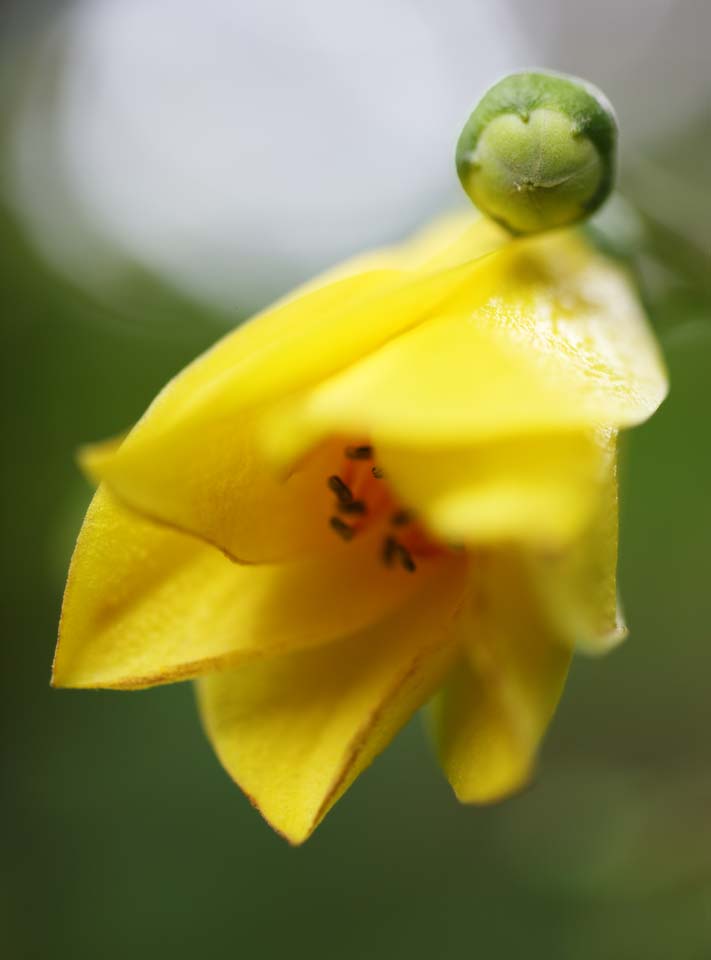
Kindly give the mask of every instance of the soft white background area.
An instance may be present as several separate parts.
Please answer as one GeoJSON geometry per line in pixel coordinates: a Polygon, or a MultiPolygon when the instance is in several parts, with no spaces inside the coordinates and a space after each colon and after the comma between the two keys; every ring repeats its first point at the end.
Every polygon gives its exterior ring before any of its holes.
{"type": "Polygon", "coordinates": [[[143,265],[193,297],[230,309],[251,309],[350,252],[398,237],[438,210],[462,201],[453,168],[453,147],[464,120],[485,88],[506,71],[540,65],[579,73],[603,87],[619,111],[627,156],[642,152],[659,137],[687,126],[708,101],[709,71],[703,35],[711,26],[711,3],[662,0],[545,0],[533,4],[524,0],[359,0],[358,4],[329,0],[199,0],[80,0],[59,15],[45,17],[35,39],[15,121],[10,178],[13,199],[44,253],[64,270],[96,286],[125,259],[143,265]]]}

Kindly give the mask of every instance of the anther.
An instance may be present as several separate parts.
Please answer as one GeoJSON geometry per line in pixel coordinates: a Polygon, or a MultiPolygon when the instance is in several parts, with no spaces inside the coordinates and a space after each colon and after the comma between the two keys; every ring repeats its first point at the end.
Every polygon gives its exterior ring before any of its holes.
{"type": "Polygon", "coordinates": [[[386,566],[392,566],[398,553],[398,541],[393,537],[388,535],[383,542],[382,555],[382,560],[386,566]]]}
{"type": "Polygon", "coordinates": [[[385,565],[389,567],[393,566],[396,560],[400,562],[401,566],[408,572],[415,572],[416,568],[416,564],[409,550],[403,545],[393,536],[387,536],[383,542],[382,555],[382,559],[385,565]]]}
{"type": "Polygon", "coordinates": [[[359,445],[357,446],[349,446],[345,448],[345,455],[348,459],[357,460],[365,460],[372,459],[373,455],[373,448],[369,445],[359,445]]]}
{"type": "Polygon", "coordinates": [[[346,483],[338,475],[333,475],[328,478],[328,487],[336,496],[340,504],[350,504],[353,500],[353,496],[352,492],[346,483]]]}
{"type": "Polygon", "coordinates": [[[353,527],[346,523],[341,518],[334,516],[329,519],[329,524],[334,531],[345,540],[349,541],[353,538],[355,531],[353,527]]]}
{"type": "Polygon", "coordinates": [[[364,500],[354,500],[349,502],[340,502],[338,506],[340,512],[351,515],[364,515],[367,511],[367,506],[364,500]]]}
{"type": "Polygon", "coordinates": [[[372,475],[377,479],[383,479],[385,475],[383,469],[377,466],[372,466],[372,475]]]}
{"type": "Polygon", "coordinates": [[[401,564],[406,571],[411,572],[416,572],[416,564],[409,550],[401,544],[397,542],[397,553],[401,564]]]}

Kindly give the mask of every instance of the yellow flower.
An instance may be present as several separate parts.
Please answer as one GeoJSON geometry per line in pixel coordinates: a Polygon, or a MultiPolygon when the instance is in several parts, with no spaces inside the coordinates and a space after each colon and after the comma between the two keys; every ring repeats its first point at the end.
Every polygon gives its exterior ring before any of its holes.
{"type": "Polygon", "coordinates": [[[359,259],[303,289],[229,335],[170,382],[125,439],[86,450],[85,467],[100,483],[79,537],[67,583],[53,682],[58,686],[129,689],[196,677],[201,719],[222,763],[270,823],[293,843],[304,841],[355,778],[418,708],[431,699],[432,728],[441,762],[459,799],[465,802],[494,801],[523,784],[561,692],[573,646],[604,650],[625,635],[616,600],[617,504],[615,445],[617,431],[646,419],[663,399],[667,384],[659,355],[627,278],[571,229],[514,242],[502,229],[472,214],[446,218],[404,246],[359,259]]]}

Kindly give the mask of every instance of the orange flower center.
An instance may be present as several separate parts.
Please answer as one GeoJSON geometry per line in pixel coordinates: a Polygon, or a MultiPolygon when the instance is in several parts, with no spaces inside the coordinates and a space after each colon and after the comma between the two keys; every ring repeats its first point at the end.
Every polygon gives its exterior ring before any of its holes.
{"type": "Polygon", "coordinates": [[[428,536],[412,512],[400,505],[387,482],[384,472],[377,464],[373,447],[366,443],[345,446],[339,472],[328,477],[327,484],[334,497],[334,512],[329,521],[333,531],[347,542],[376,523],[383,525],[382,562],[389,567],[399,565],[409,572],[416,572],[418,558],[431,557],[444,552],[446,548],[433,542],[428,536]]]}

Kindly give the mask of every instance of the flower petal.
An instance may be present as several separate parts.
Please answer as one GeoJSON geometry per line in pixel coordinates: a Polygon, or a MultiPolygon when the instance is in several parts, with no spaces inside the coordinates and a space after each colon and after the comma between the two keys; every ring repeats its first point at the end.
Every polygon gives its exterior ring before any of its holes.
{"type": "Polygon", "coordinates": [[[131,507],[215,543],[239,560],[260,561],[283,558],[310,546],[280,527],[286,516],[298,524],[304,519],[288,502],[283,518],[275,482],[264,469],[252,437],[263,406],[330,375],[416,323],[468,283],[474,282],[482,256],[508,240],[502,228],[468,217],[465,231],[460,217],[431,229],[428,236],[407,246],[367,258],[368,270],[312,287],[246,323],[189,366],[165,388],[113,456],[87,457],[93,477],[106,482],[131,507]],[[243,528],[256,526],[260,532],[242,539],[243,528]],[[272,517],[267,524],[261,513],[262,499],[272,517]],[[272,543],[261,542],[272,533],[272,543]]]}
{"type": "Polygon", "coordinates": [[[66,589],[53,675],[55,686],[134,688],[182,679],[251,659],[324,643],[368,627],[401,604],[427,582],[437,563],[423,561],[414,576],[401,569],[384,570],[380,560],[380,540],[377,531],[332,553],[281,565],[239,566],[196,539],[155,524],[127,511],[104,488],[99,489],[90,507],[76,546],[66,589]]]}
{"type": "Polygon", "coordinates": [[[514,554],[490,554],[483,557],[478,568],[473,568],[472,579],[476,584],[471,601],[459,620],[458,632],[469,655],[455,666],[444,688],[432,704],[431,715],[440,761],[460,802],[485,803],[496,801],[520,788],[528,780],[538,747],[562,691],[570,659],[570,651],[558,643],[528,584],[525,567],[514,554]]]}
{"type": "Polygon", "coordinates": [[[426,527],[444,542],[480,546],[490,543],[511,542],[526,543],[550,550],[566,545],[582,532],[596,508],[614,456],[609,430],[525,436],[427,452],[419,448],[378,446],[378,460],[403,503],[415,511],[426,527]]]}
{"type": "Polygon", "coordinates": [[[544,554],[530,553],[527,558],[529,575],[562,640],[589,654],[605,653],[625,639],[627,631],[618,601],[616,580],[618,545],[618,488],[615,459],[613,455],[607,478],[602,486],[596,509],[580,536],[564,550],[544,554]]]}
{"type": "Polygon", "coordinates": [[[252,663],[232,672],[203,677],[198,684],[199,700],[205,728],[223,765],[275,829],[297,844],[306,839],[355,778],[387,744],[410,715],[426,700],[452,661],[451,623],[465,583],[465,561],[455,560],[444,566],[411,603],[369,630],[327,647],[252,663]]]}
{"type": "Polygon", "coordinates": [[[280,480],[262,456],[256,438],[258,419],[250,412],[235,419],[221,418],[198,424],[186,420],[179,432],[158,433],[139,456],[133,447],[125,454],[130,437],[116,450],[105,444],[82,451],[82,463],[94,479],[105,482],[131,508],[151,518],[197,536],[224,551],[232,559],[245,563],[267,563],[299,556],[307,552],[331,550],[337,542],[329,528],[328,519],[333,510],[332,497],[327,488],[327,479],[342,461],[343,444],[321,443],[288,476],[280,480]]]}
{"type": "Polygon", "coordinates": [[[320,435],[338,432],[369,436],[376,445],[449,446],[511,435],[597,427],[624,427],[640,422],[653,412],[666,394],[667,382],[659,354],[629,280],[617,266],[593,250],[574,232],[568,231],[519,241],[484,261],[476,280],[455,304],[304,395],[298,405],[291,406],[280,430],[279,422],[269,424],[269,450],[280,460],[299,454],[298,435],[301,430],[308,446],[320,435]],[[490,292],[484,304],[476,301],[485,287],[490,292]]]}

